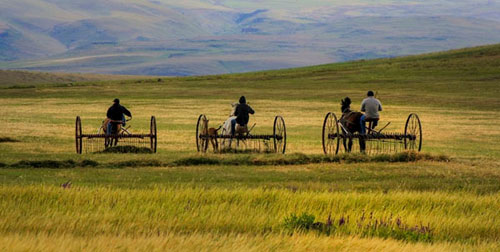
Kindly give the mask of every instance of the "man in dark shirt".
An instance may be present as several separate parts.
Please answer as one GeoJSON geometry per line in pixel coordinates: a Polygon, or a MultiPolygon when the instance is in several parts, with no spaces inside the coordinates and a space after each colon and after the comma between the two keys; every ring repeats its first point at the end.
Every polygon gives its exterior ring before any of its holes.
{"type": "Polygon", "coordinates": [[[107,133],[110,134],[114,128],[116,131],[116,126],[121,123],[123,127],[124,126],[125,126],[126,119],[125,121],[125,115],[129,117],[133,117],[130,111],[124,107],[120,105],[120,101],[117,97],[113,102],[114,102],[112,106],[108,109],[107,114],[107,118],[112,121],[109,122],[107,126],[107,133]]]}
{"type": "MultiPolygon", "coordinates": [[[[245,96],[241,96],[239,100],[239,103],[236,108],[235,111],[234,115],[236,116],[236,123],[241,126],[245,126],[248,124],[249,120],[249,114],[254,114],[255,112],[247,103],[246,105],[246,100],[245,96]]],[[[233,134],[234,133],[234,129],[232,129],[233,134]]]]}

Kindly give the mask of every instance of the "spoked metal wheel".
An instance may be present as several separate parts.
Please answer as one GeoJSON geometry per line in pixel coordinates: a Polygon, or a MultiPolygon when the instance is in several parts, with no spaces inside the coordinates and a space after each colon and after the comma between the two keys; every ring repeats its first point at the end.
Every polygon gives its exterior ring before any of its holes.
{"type": "Polygon", "coordinates": [[[81,154],[82,152],[82,131],[81,120],[79,116],[76,117],[75,128],[75,134],[76,152],[77,154],[81,154]]]}
{"type": "Polygon", "coordinates": [[[274,142],[274,149],[276,153],[280,153],[284,154],[286,150],[286,128],[285,123],[283,117],[279,116],[276,116],[274,122],[273,130],[274,142]]]}
{"type": "Polygon", "coordinates": [[[422,146],[422,129],[420,120],[417,114],[413,113],[411,114],[410,114],[406,122],[404,134],[405,134],[404,141],[404,145],[406,150],[420,151],[422,146]]]}
{"type": "Polygon", "coordinates": [[[157,151],[157,128],[155,115],[151,117],[150,128],[150,145],[151,149],[155,154],[157,151]]]}
{"type": "Polygon", "coordinates": [[[340,141],[339,126],[337,118],[335,114],[330,111],[325,117],[323,125],[322,137],[322,141],[323,149],[324,153],[328,155],[333,155],[338,153],[339,149],[340,141]]]}
{"type": "Polygon", "coordinates": [[[197,122],[196,131],[196,139],[197,151],[200,152],[205,152],[207,151],[209,139],[208,138],[208,121],[205,115],[201,114],[203,115],[200,115],[197,122]]]}

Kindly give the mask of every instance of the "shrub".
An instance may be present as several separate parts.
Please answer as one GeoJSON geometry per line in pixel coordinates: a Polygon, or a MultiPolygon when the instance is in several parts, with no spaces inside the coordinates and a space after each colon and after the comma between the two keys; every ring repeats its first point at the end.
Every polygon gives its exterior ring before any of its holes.
{"type": "Polygon", "coordinates": [[[394,219],[392,217],[386,218],[374,218],[372,212],[367,219],[364,214],[356,221],[355,225],[349,224],[349,216],[345,217],[343,215],[337,220],[331,218],[330,214],[325,222],[315,222],[315,216],[307,213],[303,213],[299,216],[292,214],[284,218],[283,225],[284,229],[290,233],[297,232],[306,232],[312,230],[324,235],[339,234],[349,235],[356,234],[362,237],[372,237],[389,238],[411,242],[432,242],[432,231],[429,224],[427,226],[422,224],[413,226],[407,225],[398,217],[394,219]]]}
{"type": "Polygon", "coordinates": [[[177,160],[173,161],[173,163],[172,164],[176,166],[181,166],[200,165],[218,165],[222,162],[218,159],[201,156],[198,157],[192,157],[184,158],[177,160]]]}
{"type": "Polygon", "coordinates": [[[126,146],[116,146],[107,148],[99,153],[127,153],[146,154],[150,154],[154,152],[149,148],[142,147],[130,146],[124,145],[126,146]]]}
{"type": "Polygon", "coordinates": [[[300,231],[308,230],[312,228],[313,228],[314,220],[315,220],[315,216],[310,214],[305,213],[301,213],[303,214],[299,216],[292,214],[284,219],[284,227],[291,232],[299,230],[300,231]]]}
{"type": "Polygon", "coordinates": [[[9,142],[19,142],[21,141],[8,137],[0,137],[0,143],[9,142]]]}
{"type": "Polygon", "coordinates": [[[62,161],[56,160],[45,160],[35,161],[27,160],[23,160],[16,163],[9,166],[9,167],[16,168],[43,168],[60,169],[80,167],[94,167],[99,165],[99,163],[95,161],[89,160],[84,160],[80,162],[77,162],[73,160],[66,160],[62,161]]]}
{"type": "Polygon", "coordinates": [[[95,167],[99,165],[100,164],[96,161],[90,160],[83,160],[80,164],[81,167],[95,167]]]}
{"type": "Polygon", "coordinates": [[[157,160],[128,160],[130,161],[125,161],[111,164],[112,166],[121,168],[124,167],[160,167],[166,165],[161,162],[157,160]]]}

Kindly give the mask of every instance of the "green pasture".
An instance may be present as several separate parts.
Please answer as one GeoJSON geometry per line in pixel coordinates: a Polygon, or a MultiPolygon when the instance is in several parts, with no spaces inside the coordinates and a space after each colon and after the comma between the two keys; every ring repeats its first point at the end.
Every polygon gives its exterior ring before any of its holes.
{"type": "Polygon", "coordinates": [[[208,250],[393,250],[450,250],[498,250],[500,237],[500,126],[500,45],[494,45],[434,54],[317,66],[304,68],[230,75],[72,83],[68,84],[34,84],[25,88],[13,87],[0,89],[0,138],[12,138],[0,143],[0,250],[60,250],[51,243],[65,244],[72,250],[183,250],[196,250],[195,244],[208,250]],[[351,161],[268,165],[236,164],[239,159],[279,160],[294,157],[322,156],[321,131],[324,117],[329,110],[340,115],[340,99],[350,96],[356,110],[368,90],[375,90],[384,107],[380,125],[391,122],[386,131],[402,133],[407,116],[411,113],[419,114],[423,129],[423,153],[448,158],[410,162],[367,162],[362,158],[351,161]],[[196,152],[195,137],[196,119],[205,113],[211,126],[218,127],[229,115],[231,102],[235,102],[244,94],[256,113],[251,119],[255,134],[271,134],[274,115],[284,116],[287,129],[287,154],[200,154],[196,152]],[[156,116],[158,125],[158,154],[76,154],[74,139],[75,116],[80,115],[85,133],[96,132],[115,96],[132,111],[131,132],[148,133],[150,115],[156,116]],[[362,214],[371,212],[378,218],[399,218],[410,226],[430,225],[432,242],[386,236],[379,230],[368,235],[355,222],[362,214]],[[287,216],[303,213],[314,215],[320,222],[329,217],[351,216],[352,221],[328,236],[312,230],[298,230],[292,235],[282,225],[287,216]],[[23,162],[46,161],[62,162],[68,160],[79,162],[95,161],[99,165],[81,167],[33,168],[16,165],[23,162]],[[203,159],[234,160],[229,164],[216,165],[184,163],[172,165],[180,160],[203,159]],[[69,181],[72,187],[64,189],[61,184],[69,181]],[[115,165],[129,161],[129,166],[115,165]]]}

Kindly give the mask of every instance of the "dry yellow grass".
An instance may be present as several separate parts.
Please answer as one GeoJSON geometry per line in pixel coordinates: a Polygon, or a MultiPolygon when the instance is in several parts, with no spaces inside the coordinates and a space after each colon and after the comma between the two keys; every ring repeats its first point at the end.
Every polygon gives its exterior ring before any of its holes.
{"type": "Polygon", "coordinates": [[[120,236],[154,235],[173,232],[183,234],[200,233],[211,233],[278,234],[283,231],[283,218],[293,213],[310,213],[316,215],[319,221],[325,221],[330,214],[335,218],[348,215],[350,220],[338,235],[350,234],[356,236],[363,234],[357,225],[361,216],[373,214],[375,219],[390,217],[399,218],[410,227],[421,224],[430,225],[435,242],[456,242],[473,245],[485,242],[496,242],[500,237],[498,210],[500,206],[500,198],[498,194],[484,195],[475,195],[470,193],[390,192],[359,193],[306,191],[296,192],[286,189],[247,188],[241,187],[233,189],[207,188],[198,187],[195,183],[189,185],[174,185],[144,189],[114,189],[98,187],[91,188],[77,187],[68,190],[51,186],[0,186],[0,202],[0,233],[36,234],[69,235],[88,237],[104,234],[120,236]]]}
{"type": "Polygon", "coordinates": [[[133,237],[113,236],[82,237],[67,235],[47,235],[43,234],[7,235],[0,237],[0,250],[7,251],[116,251],[238,251],[349,251],[392,251],[396,252],[427,251],[434,251],[438,252],[447,251],[495,251],[500,249],[497,243],[485,243],[474,246],[446,243],[424,244],[407,243],[380,239],[366,239],[351,237],[325,237],[313,235],[259,235],[237,234],[202,234],[198,233],[187,235],[168,233],[155,236],[137,236],[133,237]]]}
{"type": "MultiPolygon", "coordinates": [[[[11,164],[24,160],[95,160],[102,164],[97,168],[48,169],[0,168],[0,250],[42,251],[47,250],[106,251],[111,250],[292,251],[373,251],[499,251],[500,232],[500,169],[500,119],[498,91],[498,57],[500,51],[497,47],[418,57],[349,63],[292,70],[224,76],[210,76],[142,81],[127,80],[89,83],[73,86],[43,86],[27,89],[13,88],[0,90],[0,137],[11,137],[21,142],[0,142],[0,163],[11,164]],[[413,112],[419,114],[423,128],[423,152],[452,156],[452,162],[423,161],[408,163],[333,163],[275,166],[200,165],[196,166],[115,168],[113,163],[125,161],[170,161],[188,157],[245,159],[245,155],[196,154],[194,130],[198,114],[206,114],[213,126],[223,123],[230,111],[230,104],[244,93],[257,112],[250,121],[257,124],[254,134],[271,134],[273,117],[279,113],[285,118],[288,136],[288,153],[321,154],[321,128],[325,114],[331,110],[338,115],[340,98],[351,96],[356,110],[367,89],[378,90],[384,107],[381,124],[392,121],[387,131],[402,132],[407,115],[413,112]],[[86,154],[77,156],[74,149],[74,122],[76,115],[81,115],[85,132],[95,132],[115,96],[134,113],[132,132],[148,132],[150,115],[157,116],[159,133],[159,152],[154,155],[86,154]],[[283,233],[283,219],[291,214],[310,213],[323,222],[331,212],[336,218],[343,214],[358,219],[364,211],[380,216],[400,216],[408,225],[431,224],[434,243],[385,240],[379,237],[360,238],[362,233],[352,221],[344,231],[328,236],[313,231],[289,236],[283,233]],[[70,180],[74,183],[71,189],[62,189],[59,185],[70,180]]],[[[283,158],[278,155],[260,156],[256,158],[283,158]]]]}
{"type": "MultiPolygon", "coordinates": [[[[74,156],[74,120],[77,114],[81,116],[84,132],[91,133],[96,132],[105,115],[106,109],[111,103],[104,99],[93,101],[83,101],[64,98],[28,99],[0,99],[4,109],[0,113],[1,118],[0,127],[7,136],[23,139],[23,143],[10,144],[8,149],[4,148],[4,159],[12,159],[11,153],[27,153],[41,155],[48,153],[74,156]]],[[[498,158],[500,147],[496,142],[500,137],[500,130],[494,126],[500,124],[500,113],[496,111],[464,111],[456,109],[445,110],[421,107],[387,105],[382,115],[381,124],[392,122],[386,131],[403,133],[406,118],[411,111],[419,114],[422,124],[424,136],[423,151],[438,154],[446,154],[456,158],[487,158],[491,160],[498,158]]],[[[126,99],[122,101],[133,111],[134,119],[130,123],[133,132],[148,132],[149,116],[153,115],[157,117],[159,132],[159,155],[168,155],[173,152],[196,153],[194,132],[197,116],[202,113],[206,114],[212,126],[218,126],[223,122],[230,111],[230,100],[199,101],[192,99],[171,99],[156,101],[133,99],[126,99]]],[[[254,134],[271,134],[274,115],[281,115],[285,118],[288,134],[287,153],[300,152],[310,154],[322,154],[321,139],[322,122],[325,114],[329,111],[337,112],[340,106],[333,102],[329,104],[315,102],[293,101],[271,101],[254,99],[251,104],[257,111],[250,121],[257,124],[254,130],[254,134]]]]}

